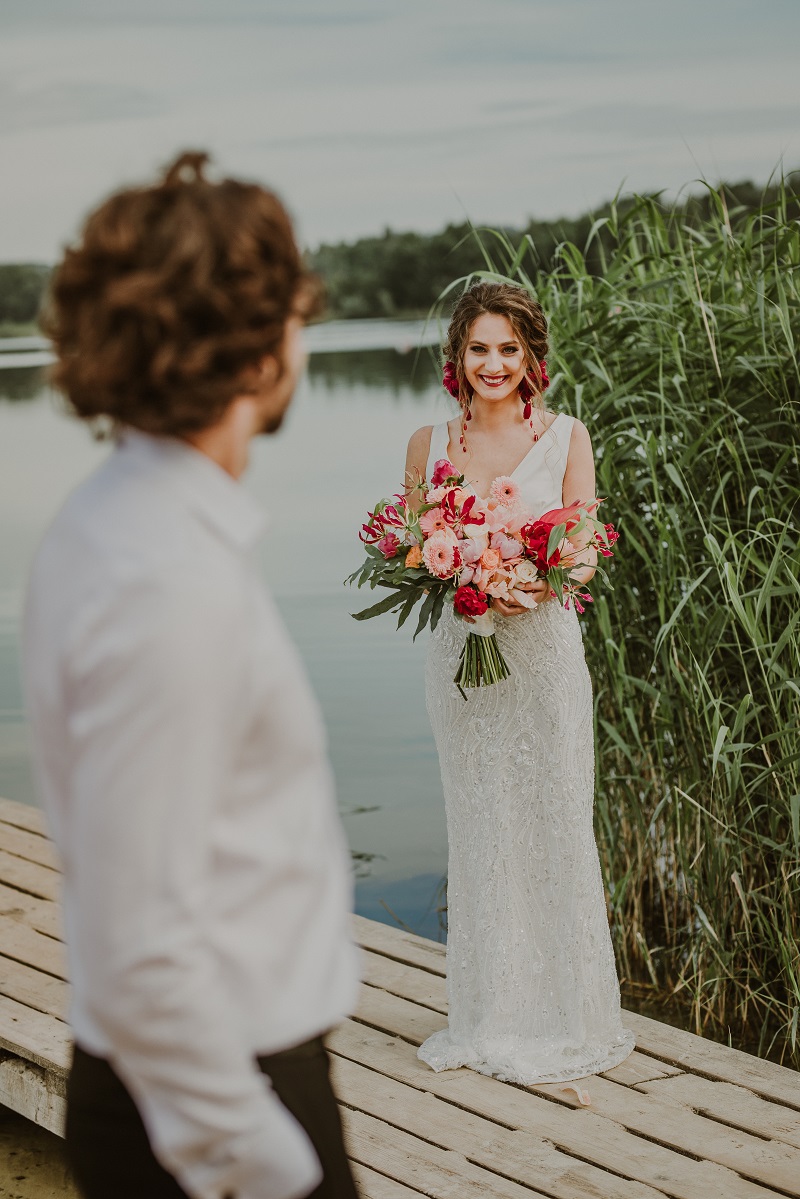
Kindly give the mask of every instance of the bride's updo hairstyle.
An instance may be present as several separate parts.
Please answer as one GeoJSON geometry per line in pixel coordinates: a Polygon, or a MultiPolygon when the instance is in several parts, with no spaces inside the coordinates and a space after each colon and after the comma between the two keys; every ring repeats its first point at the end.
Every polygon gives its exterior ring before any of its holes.
{"type": "Polygon", "coordinates": [[[76,244],[69,248],[54,274],[41,323],[53,343],[57,360],[50,377],[78,416],[101,427],[131,426],[152,434],[184,437],[218,422],[233,398],[249,390],[248,376],[266,355],[280,359],[287,320],[294,314],[307,317],[318,307],[318,292],[297,248],[290,218],[277,196],[260,186],[231,179],[207,180],[204,170],[209,155],[188,151],[178,156],[154,185],[128,188],[110,197],[89,216],[76,244]]]}
{"type": "Polygon", "coordinates": [[[532,402],[543,408],[543,378],[541,362],[548,354],[548,334],[547,321],[541,306],[523,287],[512,284],[481,282],[467,289],[457,302],[450,320],[446,342],[443,348],[445,359],[453,363],[459,385],[458,401],[462,408],[470,403],[471,393],[465,377],[464,360],[472,327],[477,318],[485,314],[499,315],[507,319],[525,354],[526,376],[532,395],[532,402]]]}

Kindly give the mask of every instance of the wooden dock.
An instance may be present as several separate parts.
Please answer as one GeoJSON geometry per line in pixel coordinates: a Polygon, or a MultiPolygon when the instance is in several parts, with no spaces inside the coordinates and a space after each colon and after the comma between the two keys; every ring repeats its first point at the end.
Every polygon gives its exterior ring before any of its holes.
{"type": "MultiPolygon", "coordinates": [[[[526,1199],[539,1195],[562,1199],[754,1199],[800,1195],[800,1077],[798,1073],[635,1014],[625,1012],[625,1022],[636,1034],[637,1049],[621,1066],[586,1081],[591,1106],[581,1106],[574,1092],[555,1085],[525,1088],[461,1070],[435,1074],[416,1059],[416,1046],[444,1023],[446,1007],[443,946],[358,917],[355,932],[363,951],[364,983],[359,1011],[332,1034],[329,1042],[351,1156],[364,1199],[526,1199]]],[[[66,1014],[68,994],[58,910],[59,878],[55,857],[37,810],[0,800],[0,1103],[59,1134],[64,1118],[64,1083],[71,1050],[66,1014]]]]}

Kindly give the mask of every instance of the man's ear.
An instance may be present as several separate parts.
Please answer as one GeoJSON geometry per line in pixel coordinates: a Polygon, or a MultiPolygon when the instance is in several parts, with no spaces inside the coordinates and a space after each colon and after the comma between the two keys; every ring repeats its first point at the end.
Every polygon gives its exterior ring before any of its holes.
{"type": "Polygon", "coordinates": [[[274,386],[278,381],[280,374],[279,364],[277,359],[273,354],[263,356],[258,365],[259,382],[263,385],[270,387],[274,386]]]}

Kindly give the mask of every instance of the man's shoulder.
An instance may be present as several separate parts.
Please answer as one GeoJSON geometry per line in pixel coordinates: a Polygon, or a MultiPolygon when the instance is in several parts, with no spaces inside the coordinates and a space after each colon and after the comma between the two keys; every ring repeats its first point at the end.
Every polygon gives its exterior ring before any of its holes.
{"type": "Polygon", "coordinates": [[[231,556],[219,554],[219,542],[207,535],[179,490],[165,473],[144,473],[114,453],[111,458],[73,491],[53,520],[40,545],[32,568],[31,587],[40,593],[58,589],[52,604],[61,609],[87,604],[96,611],[122,596],[140,595],[142,602],[176,603],[193,593],[202,594],[208,607],[218,598],[222,604],[231,602],[242,584],[237,569],[223,569],[231,556]]]}
{"type": "Polygon", "coordinates": [[[138,562],[142,564],[173,561],[187,545],[187,533],[192,521],[187,505],[181,502],[180,492],[170,487],[170,478],[156,472],[146,474],[116,452],[73,491],[57,514],[45,537],[43,545],[58,543],[71,546],[86,565],[95,559],[109,567],[115,563],[138,562]]]}

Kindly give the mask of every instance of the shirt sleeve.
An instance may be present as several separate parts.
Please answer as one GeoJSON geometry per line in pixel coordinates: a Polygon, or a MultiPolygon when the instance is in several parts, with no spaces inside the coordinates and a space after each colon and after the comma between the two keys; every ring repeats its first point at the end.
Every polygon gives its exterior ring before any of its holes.
{"type": "Polygon", "coordinates": [[[184,577],[127,584],[84,629],[68,660],[70,737],[75,754],[69,801],[75,860],[70,865],[78,897],[79,931],[92,1017],[112,1045],[111,1061],[135,1099],[157,1157],[194,1199],[300,1199],[319,1183],[322,1171],[310,1140],[259,1071],[211,942],[208,914],[213,875],[212,830],[218,831],[246,701],[248,644],[245,599],[235,587],[211,580],[184,577]]]}

